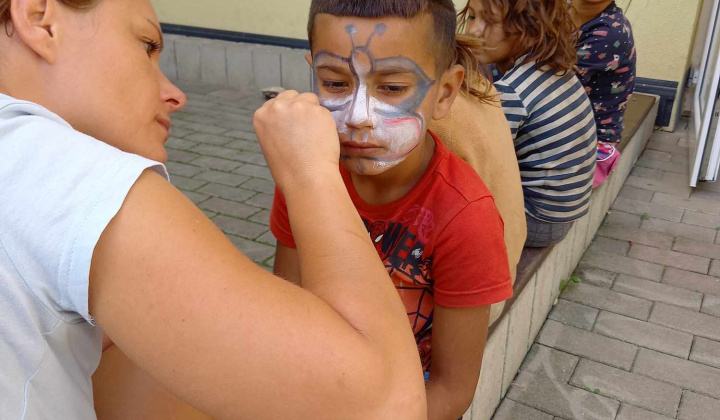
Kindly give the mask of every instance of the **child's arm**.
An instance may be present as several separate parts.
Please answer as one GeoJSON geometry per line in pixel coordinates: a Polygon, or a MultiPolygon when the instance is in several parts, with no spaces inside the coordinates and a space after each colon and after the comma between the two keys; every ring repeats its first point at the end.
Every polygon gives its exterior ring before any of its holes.
{"type": "Polygon", "coordinates": [[[297,250],[293,248],[284,245],[278,242],[277,245],[273,272],[277,276],[299,286],[302,286],[300,271],[300,262],[297,250]]]}
{"type": "Polygon", "coordinates": [[[429,380],[426,387],[428,408],[428,420],[457,420],[471,404],[477,385],[486,341],[490,306],[457,309],[436,305],[434,310],[432,344],[432,361],[429,380]]]}

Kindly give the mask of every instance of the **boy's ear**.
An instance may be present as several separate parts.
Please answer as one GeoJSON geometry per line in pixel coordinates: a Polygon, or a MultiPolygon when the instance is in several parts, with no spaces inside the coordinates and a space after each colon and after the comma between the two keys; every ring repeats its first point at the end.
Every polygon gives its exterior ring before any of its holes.
{"type": "Polygon", "coordinates": [[[435,107],[432,117],[435,120],[439,120],[445,117],[450,110],[453,103],[462,86],[462,83],[464,79],[465,71],[463,66],[457,64],[452,66],[444,73],[440,79],[439,88],[440,86],[438,101],[435,107]]]}
{"type": "Polygon", "coordinates": [[[304,57],[306,61],[312,69],[313,65],[313,61],[312,54],[309,52],[305,54],[304,57]]]}
{"type": "Polygon", "coordinates": [[[51,65],[57,61],[58,51],[58,7],[57,0],[11,0],[11,15],[12,33],[16,34],[26,46],[51,65]]]}

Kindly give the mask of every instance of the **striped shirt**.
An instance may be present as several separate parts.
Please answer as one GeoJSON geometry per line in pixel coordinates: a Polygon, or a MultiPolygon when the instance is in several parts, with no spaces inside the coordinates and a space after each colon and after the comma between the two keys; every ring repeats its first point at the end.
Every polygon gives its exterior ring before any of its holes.
{"type": "Polygon", "coordinates": [[[582,85],[572,71],[562,76],[551,72],[537,69],[534,60],[523,64],[525,55],[517,60],[514,67],[506,72],[494,85],[501,94],[502,105],[510,126],[521,173],[526,213],[536,219],[547,222],[558,223],[574,221],[588,212],[596,161],[597,136],[592,106],[582,85]]]}

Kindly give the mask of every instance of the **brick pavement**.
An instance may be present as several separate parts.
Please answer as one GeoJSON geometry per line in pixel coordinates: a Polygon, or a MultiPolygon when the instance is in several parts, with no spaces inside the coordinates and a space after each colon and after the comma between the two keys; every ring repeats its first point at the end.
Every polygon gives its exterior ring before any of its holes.
{"type": "Polygon", "coordinates": [[[708,420],[720,418],[720,233],[720,184],[703,184],[698,190],[687,187],[688,149],[684,130],[676,133],[655,132],[575,273],[583,281],[579,284],[570,283],[551,312],[516,378],[495,415],[494,420],[542,419],[553,420],[594,419],[625,420],[708,420]]]}

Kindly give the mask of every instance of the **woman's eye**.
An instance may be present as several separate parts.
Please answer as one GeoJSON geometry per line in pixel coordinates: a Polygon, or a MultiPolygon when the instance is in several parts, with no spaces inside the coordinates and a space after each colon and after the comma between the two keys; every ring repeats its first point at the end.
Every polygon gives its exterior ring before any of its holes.
{"type": "Polygon", "coordinates": [[[343,91],[347,89],[348,85],[346,82],[338,81],[324,81],[322,84],[323,88],[324,88],[329,91],[334,93],[338,93],[343,91]]]}
{"type": "Polygon", "coordinates": [[[378,87],[378,89],[381,93],[388,95],[401,95],[405,93],[409,90],[409,86],[393,85],[382,85],[378,87]]]}
{"type": "Polygon", "coordinates": [[[147,39],[142,41],[142,43],[145,47],[147,54],[151,57],[156,54],[160,51],[160,43],[152,40],[147,39]]]}

